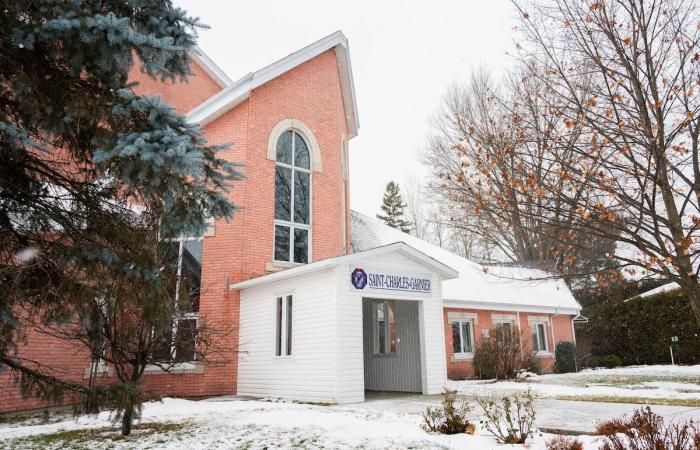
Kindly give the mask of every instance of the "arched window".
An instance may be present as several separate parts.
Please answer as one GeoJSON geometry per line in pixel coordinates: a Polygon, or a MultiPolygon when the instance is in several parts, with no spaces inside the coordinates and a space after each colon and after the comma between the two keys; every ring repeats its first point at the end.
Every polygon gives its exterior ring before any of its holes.
{"type": "Polygon", "coordinates": [[[310,258],[311,226],[311,178],[309,149],[305,141],[297,131],[287,130],[279,136],[276,146],[275,201],[274,254],[274,261],[301,263],[308,263],[310,258]]]}

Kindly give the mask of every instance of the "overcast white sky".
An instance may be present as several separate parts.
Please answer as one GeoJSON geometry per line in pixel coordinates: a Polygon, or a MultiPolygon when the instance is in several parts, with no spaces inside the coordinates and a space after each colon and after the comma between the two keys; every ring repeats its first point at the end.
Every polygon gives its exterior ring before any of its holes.
{"type": "Polygon", "coordinates": [[[376,0],[337,1],[327,0],[241,0],[237,1],[211,0],[175,0],[177,4],[212,28],[200,32],[199,46],[233,79],[258,69],[337,30],[341,31],[348,37],[360,120],[359,135],[350,142],[350,168],[351,208],[373,216],[378,210],[386,183],[391,180],[402,182],[408,173],[423,176],[427,169],[420,163],[420,153],[426,144],[427,122],[450,83],[468,78],[472,71],[484,66],[497,72],[508,66],[509,58],[506,53],[513,48],[512,31],[515,15],[509,0],[424,0],[420,1],[376,0]]]}

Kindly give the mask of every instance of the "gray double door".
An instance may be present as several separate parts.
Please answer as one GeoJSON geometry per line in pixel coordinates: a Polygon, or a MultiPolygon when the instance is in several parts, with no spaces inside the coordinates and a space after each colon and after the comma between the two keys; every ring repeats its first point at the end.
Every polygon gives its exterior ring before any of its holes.
{"type": "Polygon", "coordinates": [[[393,331],[389,331],[389,324],[385,329],[390,338],[384,338],[384,334],[377,331],[381,327],[382,319],[377,325],[377,303],[382,301],[364,298],[363,303],[363,340],[365,389],[371,391],[412,392],[422,392],[422,381],[419,312],[419,301],[393,301],[393,315],[395,330],[395,336],[393,331]],[[387,339],[383,350],[380,354],[378,342],[382,338],[387,339]],[[395,337],[395,347],[390,342],[395,337]]]}

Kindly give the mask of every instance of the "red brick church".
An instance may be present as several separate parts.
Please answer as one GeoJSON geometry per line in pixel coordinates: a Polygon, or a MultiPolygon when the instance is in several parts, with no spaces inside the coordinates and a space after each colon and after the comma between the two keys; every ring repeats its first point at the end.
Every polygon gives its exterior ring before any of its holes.
{"type": "MultiPolygon", "coordinates": [[[[562,281],[531,281],[541,273],[532,269],[501,267],[484,271],[481,266],[350,210],[348,144],[358,134],[359,122],[348,42],[338,31],[234,82],[199,49],[192,50],[192,76],[184,83],[159,83],[134,70],[130,77],[138,93],[159,96],[203,129],[209,144],[233,143],[220,157],[241,163],[246,177],[231,192],[231,200],[243,208],[230,222],[216,221],[203,236],[187,238],[175,243],[181,262],[201,282],[198,308],[172,325],[174,334],[204,317],[230,324],[234,330],[227,345],[239,350],[228,355],[228,363],[210,366],[197,361],[196,349],[185,349],[171,373],[154,367],[145,377],[146,385],[161,395],[194,397],[237,394],[335,402],[362,401],[365,390],[409,391],[428,393],[439,391],[447,378],[473,377],[471,362],[474,346],[494,326],[521,328],[545,371],[551,368],[556,342],[575,339],[572,321],[581,308],[562,281]]],[[[37,331],[30,330],[19,354],[61,371],[63,377],[83,383],[90,374],[91,358],[81,349],[37,331]]],[[[8,370],[0,372],[0,413],[54,406],[22,395],[17,383],[8,370]]],[[[111,377],[111,367],[102,366],[100,376],[111,377]]]]}

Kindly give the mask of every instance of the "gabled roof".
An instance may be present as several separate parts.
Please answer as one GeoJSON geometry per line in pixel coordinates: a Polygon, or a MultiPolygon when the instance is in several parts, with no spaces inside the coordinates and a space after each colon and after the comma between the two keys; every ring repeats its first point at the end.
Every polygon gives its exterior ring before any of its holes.
{"type": "Polygon", "coordinates": [[[445,279],[455,278],[459,274],[454,269],[403,242],[396,242],[391,244],[373,248],[365,251],[352,253],[346,255],[325,259],[251,279],[229,285],[231,289],[243,289],[286,279],[314,272],[346,263],[362,258],[366,258],[388,253],[395,252],[399,253],[408,258],[413,260],[436,273],[445,279]]]}
{"type": "Polygon", "coordinates": [[[351,243],[353,251],[364,251],[369,248],[385,245],[395,242],[404,242],[410,246],[458,271],[459,277],[443,281],[442,294],[445,306],[455,306],[499,310],[558,313],[576,315],[581,308],[564,281],[538,269],[519,267],[497,266],[483,266],[418,238],[387,226],[377,220],[353,211],[351,211],[351,243]]]}
{"type": "Polygon", "coordinates": [[[225,88],[232,84],[233,82],[225,73],[222,69],[215,64],[199,47],[195,46],[190,51],[190,57],[218,84],[223,88],[225,88]]]}
{"type": "Polygon", "coordinates": [[[215,95],[193,109],[186,116],[188,121],[206,125],[242,102],[249,97],[251,91],[328,50],[334,49],[336,53],[341,84],[341,88],[348,127],[349,138],[356,137],[359,126],[359,122],[347,39],[341,31],[336,32],[319,40],[255,72],[250,73],[238,80],[226,86],[224,90],[215,95]]]}

